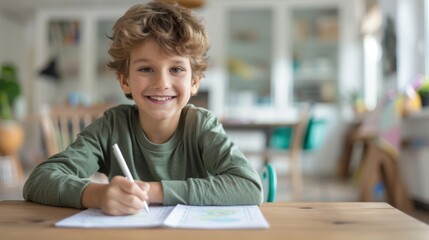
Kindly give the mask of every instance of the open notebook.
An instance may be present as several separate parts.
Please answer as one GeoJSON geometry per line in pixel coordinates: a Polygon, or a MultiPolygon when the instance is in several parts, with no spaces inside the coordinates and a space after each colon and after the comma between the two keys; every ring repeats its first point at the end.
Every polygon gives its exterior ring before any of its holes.
{"type": "Polygon", "coordinates": [[[98,228],[137,228],[160,227],[183,228],[208,229],[233,229],[256,228],[268,228],[269,224],[265,219],[258,207],[254,205],[250,206],[192,206],[180,205],[174,206],[151,206],[149,214],[142,210],[135,215],[119,216],[114,216],[106,215],[98,209],[88,209],[57,222],[54,226],[61,227],[98,228]]]}

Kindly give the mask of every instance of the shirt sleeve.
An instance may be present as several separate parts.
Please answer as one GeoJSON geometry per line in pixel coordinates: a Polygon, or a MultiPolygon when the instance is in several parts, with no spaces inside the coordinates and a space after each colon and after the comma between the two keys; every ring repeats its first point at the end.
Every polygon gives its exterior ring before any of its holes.
{"type": "Polygon", "coordinates": [[[32,172],[26,182],[23,189],[23,196],[25,200],[55,206],[59,206],[79,208],[83,208],[81,201],[81,196],[83,191],[90,182],[89,177],[100,169],[100,162],[105,158],[100,143],[100,139],[104,139],[101,127],[102,123],[98,121],[80,134],[78,136],[75,142],[68,146],[64,151],[52,156],[47,160],[38,165],[32,172]]]}
{"type": "Polygon", "coordinates": [[[258,205],[262,203],[262,187],[259,175],[257,172],[226,134],[222,126],[216,118],[213,116],[208,118],[202,128],[203,130],[196,143],[209,176],[205,178],[189,178],[183,181],[162,181],[163,187],[165,205],[183,204],[198,205],[258,205]]]}

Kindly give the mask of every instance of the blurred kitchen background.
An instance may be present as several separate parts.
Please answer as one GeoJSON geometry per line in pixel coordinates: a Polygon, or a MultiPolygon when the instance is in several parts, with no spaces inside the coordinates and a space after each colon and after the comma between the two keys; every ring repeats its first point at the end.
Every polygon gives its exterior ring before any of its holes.
{"type": "MultiPolygon", "coordinates": [[[[178,2],[192,8],[204,21],[212,43],[209,52],[210,65],[198,94],[191,99],[192,103],[212,110],[219,118],[242,123],[279,122],[299,114],[309,104],[313,128],[306,128],[300,154],[300,169],[303,175],[302,201],[359,201],[359,182],[354,177],[342,178],[338,177],[338,168],[349,128],[375,109],[388,91],[394,90],[403,96],[412,98],[424,84],[429,68],[429,0],[191,0],[178,2]]],[[[130,103],[123,95],[112,71],[107,68],[109,36],[114,22],[132,5],[147,1],[121,0],[0,0],[0,65],[13,66],[22,92],[13,103],[13,119],[23,126],[25,136],[19,149],[14,154],[22,166],[24,178],[15,183],[11,171],[17,166],[6,156],[0,157],[0,199],[22,199],[20,189],[26,175],[37,164],[48,157],[40,125],[40,115],[45,105],[87,106],[107,102],[115,104],[130,103]]],[[[401,139],[410,143],[401,148],[399,160],[406,163],[402,171],[406,189],[422,214],[429,204],[429,180],[426,173],[429,168],[429,110],[418,104],[403,111],[413,114],[404,115],[401,139]]],[[[287,151],[291,143],[291,129],[286,127],[270,131],[268,146],[265,132],[255,129],[240,132],[228,128],[228,133],[244,152],[263,152],[267,147],[287,151]]],[[[270,159],[277,171],[278,179],[277,201],[291,201],[290,164],[281,154],[270,159]]],[[[249,160],[259,168],[264,162],[263,154],[249,154],[249,160]]],[[[358,152],[351,155],[352,176],[360,163],[356,163],[361,147],[357,145],[358,152]]]]}

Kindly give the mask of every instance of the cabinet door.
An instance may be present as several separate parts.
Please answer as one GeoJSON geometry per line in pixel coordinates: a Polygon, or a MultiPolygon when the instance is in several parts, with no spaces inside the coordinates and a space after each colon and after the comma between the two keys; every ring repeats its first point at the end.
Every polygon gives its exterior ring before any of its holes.
{"type": "Polygon", "coordinates": [[[46,80],[46,85],[51,87],[54,94],[47,96],[39,97],[47,102],[64,101],[68,94],[74,91],[78,91],[81,83],[79,80],[81,78],[82,74],[80,66],[80,54],[82,47],[82,22],[77,18],[66,18],[54,17],[47,20],[46,25],[46,32],[43,33],[42,51],[40,51],[43,56],[44,62],[38,72],[43,79],[46,80]]]}
{"type": "Polygon", "coordinates": [[[108,53],[108,51],[111,41],[109,38],[112,33],[112,28],[114,24],[114,20],[102,19],[104,20],[98,20],[96,26],[97,30],[96,43],[96,80],[97,78],[96,87],[96,100],[100,102],[104,102],[108,101],[116,103],[126,101],[119,84],[116,79],[115,72],[107,67],[108,62],[112,60],[112,59],[108,53]]]}
{"type": "Polygon", "coordinates": [[[227,20],[226,31],[227,35],[226,46],[226,53],[228,69],[227,92],[227,103],[229,106],[238,107],[244,106],[249,107],[272,104],[272,78],[271,74],[273,23],[273,14],[271,9],[255,8],[248,9],[238,8],[233,8],[227,10],[227,20]]]}
{"type": "Polygon", "coordinates": [[[338,67],[339,45],[339,10],[337,6],[317,6],[307,5],[305,6],[292,6],[288,11],[291,18],[291,34],[289,34],[292,52],[293,103],[304,102],[334,103],[337,99],[338,67]]]}

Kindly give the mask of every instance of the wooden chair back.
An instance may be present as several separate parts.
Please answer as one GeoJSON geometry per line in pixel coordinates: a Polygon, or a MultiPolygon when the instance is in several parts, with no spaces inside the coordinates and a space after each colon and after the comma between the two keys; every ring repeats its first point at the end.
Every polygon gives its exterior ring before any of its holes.
{"type": "Polygon", "coordinates": [[[290,155],[290,163],[291,173],[290,173],[292,184],[292,193],[294,201],[301,201],[302,189],[303,182],[301,168],[301,155],[303,146],[304,138],[308,125],[311,113],[310,110],[310,106],[306,106],[300,113],[300,117],[298,122],[293,129],[291,143],[289,155],[290,155]]]}
{"type": "Polygon", "coordinates": [[[266,151],[265,156],[265,164],[268,164],[273,154],[279,154],[286,153],[290,166],[290,175],[292,187],[292,201],[301,201],[303,178],[301,168],[301,155],[302,153],[304,140],[308,125],[311,115],[311,105],[305,105],[300,109],[299,116],[297,122],[293,125],[292,130],[292,135],[290,145],[287,151],[278,150],[274,150],[266,151]]]}
{"type": "Polygon", "coordinates": [[[302,150],[304,141],[304,139],[308,125],[310,118],[310,113],[311,115],[309,108],[307,108],[301,112],[300,115],[298,122],[296,124],[293,129],[291,142],[290,149],[290,154],[293,158],[297,155],[299,155],[302,150]]]}
{"type": "Polygon", "coordinates": [[[48,157],[63,150],[76,139],[78,133],[103,114],[108,109],[114,106],[113,104],[109,104],[101,104],[84,107],[83,106],[73,107],[65,105],[49,106],[43,107],[41,117],[41,123],[43,138],[45,142],[48,157]]]}

